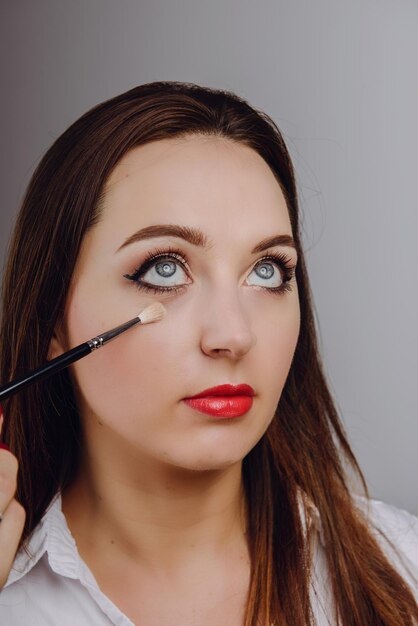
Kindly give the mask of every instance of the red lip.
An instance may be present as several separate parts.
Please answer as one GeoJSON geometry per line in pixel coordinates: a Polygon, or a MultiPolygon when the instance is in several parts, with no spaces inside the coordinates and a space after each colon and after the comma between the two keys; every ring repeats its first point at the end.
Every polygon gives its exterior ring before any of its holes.
{"type": "Polygon", "coordinates": [[[244,384],[235,386],[227,384],[207,389],[190,398],[185,398],[184,401],[188,406],[201,413],[207,414],[221,419],[239,417],[245,414],[251,409],[253,402],[254,390],[248,385],[244,384]]]}
{"type": "Polygon", "coordinates": [[[255,393],[252,387],[246,384],[235,385],[226,384],[206,389],[199,393],[187,399],[193,399],[214,396],[254,396],[255,393]]]}

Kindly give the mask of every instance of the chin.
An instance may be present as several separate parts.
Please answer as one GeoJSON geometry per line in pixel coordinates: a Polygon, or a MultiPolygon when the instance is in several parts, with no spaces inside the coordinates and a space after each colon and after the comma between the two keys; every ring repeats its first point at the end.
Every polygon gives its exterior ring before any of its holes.
{"type": "Polygon", "coordinates": [[[245,454],[233,456],[217,454],[218,455],[202,455],[196,458],[184,458],[184,457],[176,462],[172,460],[171,464],[180,469],[188,471],[197,472],[223,471],[237,464],[241,464],[245,454]]]}
{"type": "Polygon", "coordinates": [[[185,441],[166,441],[158,451],[154,449],[155,457],[171,468],[175,468],[197,472],[224,471],[236,465],[241,465],[243,460],[257,443],[265,429],[261,432],[243,433],[223,433],[217,432],[208,437],[207,433],[196,437],[190,437],[185,446],[185,441]]]}

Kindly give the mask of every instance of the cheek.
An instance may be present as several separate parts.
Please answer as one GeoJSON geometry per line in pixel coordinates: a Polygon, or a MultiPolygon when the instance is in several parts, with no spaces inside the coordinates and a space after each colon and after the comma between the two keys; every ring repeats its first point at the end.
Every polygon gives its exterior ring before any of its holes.
{"type": "Polygon", "coordinates": [[[162,388],[167,391],[168,380],[163,371],[169,369],[175,372],[175,362],[170,362],[169,355],[165,355],[163,370],[160,361],[161,347],[146,332],[145,327],[133,329],[75,366],[74,370],[78,385],[84,399],[95,413],[109,419],[117,418],[118,414],[126,416],[140,408],[142,412],[149,412],[155,402],[161,395],[162,388]],[[86,359],[91,359],[89,364],[86,359]]]}
{"type": "Polygon", "coordinates": [[[270,315],[263,319],[263,323],[259,325],[257,343],[261,371],[265,388],[271,389],[272,404],[277,404],[291,366],[300,330],[300,313],[298,297],[295,293],[292,298],[281,304],[280,311],[276,310],[270,315]]]}
{"type": "MultiPolygon", "coordinates": [[[[81,411],[85,410],[109,422],[122,419],[127,420],[138,416],[139,411],[144,414],[153,413],[162,400],[174,401],[178,399],[181,389],[181,376],[178,370],[178,348],[171,324],[165,320],[156,323],[142,326],[138,325],[76,363],[72,367],[72,373],[77,387],[81,411]]],[[[104,308],[106,315],[101,316],[97,314],[97,302],[95,307],[84,300],[82,307],[75,298],[68,309],[67,331],[69,344],[74,345],[93,337],[103,330],[107,330],[134,316],[130,313],[123,312],[123,307],[116,307],[114,312],[104,308]]],[[[140,304],[138,311],[142,309],[140,304]]]]}
{"type": "Polygon", "coordinates": [[[276,357],[279,361],[279,363],[282,362],[284,367],[290,367],[291,362],[297,343],[300,330],[300,312],[298,307],[297,309],[290,313],[287,319],[285,318],[282,323],[280,330],[278,333],[276,351],[276,357]]]}

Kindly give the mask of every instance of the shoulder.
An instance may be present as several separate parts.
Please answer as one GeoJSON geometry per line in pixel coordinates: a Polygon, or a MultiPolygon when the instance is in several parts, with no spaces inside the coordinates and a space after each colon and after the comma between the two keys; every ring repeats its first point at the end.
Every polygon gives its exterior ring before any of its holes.
{"type": "Polygon", "coordinates": [[[418,517],[404,510],[375,499],[369,499],[355,495],[354,500],[356,505],[366,518],[372,531],[382,548],[393,562],[395,566],[399,566],[402,574],[418,587],[418,517]]]}

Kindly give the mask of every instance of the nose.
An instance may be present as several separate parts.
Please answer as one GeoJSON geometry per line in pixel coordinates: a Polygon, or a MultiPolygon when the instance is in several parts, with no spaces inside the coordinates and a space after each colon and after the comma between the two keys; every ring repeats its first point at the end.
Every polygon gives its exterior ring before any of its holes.
{"type": "Polygon", "coordinates": [[[250,327],[250,323],[237,294],[228,289],[227,293],[220,294],[216,297],[210,297],[210,303],[205,304],[202,320],[201,349],[204,354],[213,358],[228,358],[232,360],[238,360],[248,353],[257,340],[250,327]]]}

